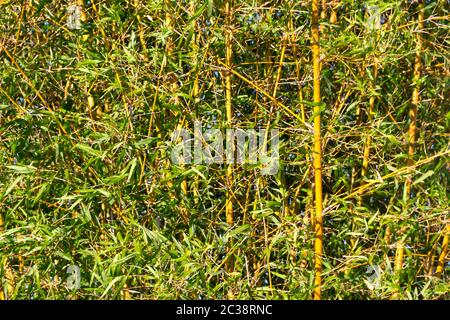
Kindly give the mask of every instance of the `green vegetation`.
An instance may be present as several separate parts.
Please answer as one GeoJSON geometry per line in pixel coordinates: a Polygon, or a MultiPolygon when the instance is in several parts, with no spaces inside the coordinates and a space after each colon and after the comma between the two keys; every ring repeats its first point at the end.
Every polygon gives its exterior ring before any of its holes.
{"type": "Polygon", "coordinates": [[[448,1],[365,1],[135,0],[67,1],[45,0],[0,0],[0,299],[352,299],[450,299],[448,237],[450,232],[449,219],[450,37],[448,1]],[[196,164],[174,165],[170,160],[171,134],[178,128],[193,131],[195,119],[212,128],[277,128],[280,133],[280,169],[276,175],[261,175],[261,165],[196,164]],[[67,24],[70,5],[82,6],[79,30],[67,24]],[[69,286],[68,267],[79,266],[81,281],[79,289],[69,286]]]}

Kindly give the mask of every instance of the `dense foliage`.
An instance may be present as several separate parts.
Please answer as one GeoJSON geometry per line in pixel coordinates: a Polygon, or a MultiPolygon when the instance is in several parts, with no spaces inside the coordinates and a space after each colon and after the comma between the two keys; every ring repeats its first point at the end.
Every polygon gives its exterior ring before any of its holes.
{"type": "MultiPolygon", "coordinates": [[[[80,30],[67,25],[69,1],[49,0],[0,0],[0,298],[15,299],[124,299],[160,298],[310,299],[314,288],[314,195],[312,157],[313,89],[311,43],[311,1],[229,1],[231,16],[225,17],[225,1],[139,0],[85,0],[80,30]],[[181,126],[192,131],[196,119],[206,126],[222,129],[230,125],[225,110],[226,76],[231,77],[232,126],[242,128],[276,127],[281,132],[280,169],[276,176],[262,176],[258,165],[233,165],[231,183],[227,182],[225,164],[172,165],[169,150],[172,132],[181,126]],[[78,266],[81,273],[80,289],[67,287],[68,266],[78,266]],[[233,203],[234,224],[226,223],[225,209],[229,196],[233,203]],[[231,71],[226,68],[227,33],[231,35],[231,71]]],[[[415,1],[342,1],[327,1],[320,22],[322,148],[324,208],[323,271],[322,298],[327,299],[436,299],[449,298],[447,241],[449,230],[449,51],[449,1],[426,1],[422,7],[415,1]],[[407,153],[414,88],[420,88],[413,158],[407,153]],[[393,267],[399,244],[405,248],[400,271],[393,267]],[[418,41],[422,42],[420,50],[420,77],[414,78],[418,41]],[[373,23],[373,7],[380,12],[378,29],[373,23]],[[418,25],[419,10],[424,14],[423,29],[418,25]]]]}

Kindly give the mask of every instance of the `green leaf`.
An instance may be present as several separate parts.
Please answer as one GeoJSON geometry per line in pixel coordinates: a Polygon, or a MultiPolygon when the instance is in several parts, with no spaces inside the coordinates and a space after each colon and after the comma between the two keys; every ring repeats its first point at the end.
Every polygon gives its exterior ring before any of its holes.
{"type": "Polygon", "coordinates": [[[137,159],[135,158],[133,158],[132,162],[131,160],[131,165],[127,180],[127,183],[129,183],[136,167],[137,163],[137,159]]]}
{"type": "Polygon", "coordinates": [[[412,185],[414,185],[418,184],[422,182],[433,175],[435,172],[432,170],[430,170],[428,171],[416,180],[414,181],[412,185]]]}
{"type": "Polygon", "coordinates": [[[47,190],[49,186],[49,183],[47,182],[43,184],[42,183],[41,189],[40,187],[39,191],[36,196],[33,200],[32,206],[34,206],[40,199],[47,190]]]}
{"type": "Polygon", "coordinates": [[[10,166],[5,166],[8,168],[22,174],[27,174],[34,173],[37,169],[37,168],[30,165],[8,165],[10,166]]]}
{"type": "Polygon", "coordinates": [[[0,201],[9,194],[22,179],[24,177],[20,176],[18,177],[13,181],[5,192],[2,196],[0,200],[0,201]]]}
{"type": "Polygon", "coordinates": [[[87,154],[95,157],[102,158],[103,156],[102,152],[99,151],[94,149],[89,146],[85,144],[76,144],[75,147],[79,149],[83,152],[87,154]]]}
{"type": "Polygon", "coordinates": [[[246,224],[233,229],[228,233],[228,237],[233,237],[239,234],[244,233],[248,233],[251,228],[250,225],[246,224]]]}

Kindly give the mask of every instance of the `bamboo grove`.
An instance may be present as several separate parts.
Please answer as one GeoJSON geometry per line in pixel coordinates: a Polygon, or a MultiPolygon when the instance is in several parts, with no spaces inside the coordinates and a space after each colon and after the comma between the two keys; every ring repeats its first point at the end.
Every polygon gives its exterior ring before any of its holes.
{"type": "Polygon", "coordinates": [[[76,0],[70,1],[0,0],[0,299],[449,299],[449,140],[450,114],[449,1],[368,1],[128,0],[76,0]],[[261,164],[174,164],[170,157],[173,131],[183,129],[193,132],[196,120],[206,128],[276,129],[280,132],[279,169],[275,175],[261,175],[261,164]],[[68,267],[79,268],[79,287],[70,287],[68,267]],[[68,25],[69,7],[79,10],[75,27],[68,25]]]}

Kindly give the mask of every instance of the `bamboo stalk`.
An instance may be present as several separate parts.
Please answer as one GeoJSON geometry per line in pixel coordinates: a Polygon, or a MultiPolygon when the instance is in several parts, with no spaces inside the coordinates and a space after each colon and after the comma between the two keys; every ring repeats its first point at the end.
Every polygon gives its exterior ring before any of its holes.
{"type": "Polygon", "coordinates": [[[337,14],[336,10],[339,4],[339,1],[335,0],[332,0],[331,3],[331,7],[330,22],[331,24],[335,24],[337,21],[337,14]]]}
{"type": "Polygon", "coordinates": [[[321,13],[321,19],[326,19],[327,15],[327,11],[325,10],[327,10],[326,5],[327,7],[327,0],[322,0],[321,3],[322,8],[321,13]]]}
{"type": "MultiPolygon", "coordinates": [[[[414,72],[414,79],[413,81],[415,86],[413,91],[412,98],[412,103],[411,107],[409,111],[410,123],[408,131],[408,166],[414,166],[414,159],[416,139],[416,128],[418,107],[420,98],[420,84],[417,82],[420,80],[421,74],[422,64],[421,60],[422,52],[422,44],[423,42],[421,33],[424,25],[424,4],[422,0],[420,0],[419,8],[418,25],[418,31],[416,36],[417,42],[415,61],[414,72]]],[[[409,176],[406,181],[406,185],[407,195],[409,196],[411,190],[411,186],[412,180],[409,176]]]]}
{"type": "MultiPolygon", "coordinates": [[[[298,87],[298,99],[303,102],[302,86],[300,80],[300,65],[301,57],[298,56],[298,52],[296,42],[296,37],[293,16],[291,12],[290,14],[287,28],[289,33],[286,40],[291,45],[292,49],[293,58],[295,62],[295,75],[297,79],[298,87]]],[[[298,187],[296,193],[291,199],[291,203],[289,203],[289,191],[284,199],[284,211],[286,215],[290,215],[292,211],[296,212],[296,201],[299,189],[298,187]]],[[[301,101],[299,105],[300,107],[302,120],[306,119],[305,118],[304,113],[304,106],[301,101]]],[[[293,263],[295,259],[295,254],[294,249],[291,253],[291,259],[293,263]]],[[[283,173],[283,184],[285,184],[285,177],[283,173]]]]}
{"type": "Polygon", "coordinates": [[[85,1],[83,0],[77,0],[76,2],[77,6],[81,7],[82,11],[81,9],[81,14],[80,19],[82,22],[86,22],[87,18],[85,10],[85,1]]]}
{"type": "MultiPolygon", "coordinates": [[[[232,49],[231,32],[231,19],[230,0],[225,2],[225,14],[227,30],[225,32],[225,46],[226,48],[225,63],[228,69],[231,69],[232,49]]],[[[226,209],[226,221],[229,225],[233,225],[234,221],[233,204],[231,188],[233,176],[232,165],[231,163],[227,166],[226,179],[227,190],[226,209]]],[[[225,101],[227,124],[230,127],[232,123],[232,103],[231,88],[231,75],[229,71],[226,71],[225,82],[225,101]]]]}
{"type": "Polygon", "coordinates": [[[3,265],[6,294],[2,296],[0,300],[11,299],[14,292],[15,285],[14,276],[12,269],[9,263],[8,264],[8,259],[5,255],[0,263],[4,264],[3,265]]]}
{"type": "Polygon", "coordinates": [[[301,76],[300,68],[301,56],[298,56],[297,38],[295,32],[294,23],[292,13],[288,22],[288,29],[291,34],[291,38],[290,39],[292,47],[293,56],[295,61],[295,66],[296,76],[298,83],[298,97],[300,101],[299,105],[300,107],[301,118],[304,123],[305,119],[305,116],[303,100],[303,95],[302,84],[300,81],[300,74],[301,76]]]}
{"type": "MultiPolygon", "coordinates": [[[[191,46],[193,49],[192,54],[193,52],[192,60],[193,58],[193,63],[197,71],[194,81],[192,92],[192,95],[194,99],[195,102],[199,95],[199,83],[198,74],[199,70],[198,63],[198,56],[197,58],[199,48],[197,40],[197,32],[195,24],[193,28],[193,32],[191,42],[191,46]]],[[[189,9],[192,16],[193,15],[195,14],[195,7],[196,1],[192,0],[191,0],[189,5],[189,9]]]]}
{"type": "MultiPolygon", "coordinates": [[[[168,0],[164,0],[164,7],[166,11],[165,14],[165,25],[169,30],[173,30],[173,21],[172,16],[170,12],[170,1],[168,0]]],[[[172,37],[169,37],[166,43],[165,51],[167,56],[171,56],[173,52],[173,41],[172,37]]],[[[166,58],[163,62],[164,66],[165,67],[167,63],[167,59],[166,58]]]]}
{"type": "MultiPolygon", "coordinates": [[[[3,285],[4,284],[0,283],[0,300],[5,300],[5,297],[3,291],[3,285]]],[[[0,232],[4,231],[3,230],[3,224],[4,226],[2,215],[0,212],[0,232]]]]}
{"type": "MultiPolygon", "coordinates": [[[[200,69],[198,65],[199,61],[198,60],[198,53],[199,49],[198,42],[198,38],[196,32],[196,25],[194,25],[193,29],[191,44],[192,49],[193,47],[192,54],[192,59],[196,72],[193,85],[192,92],[192,96],[196,105],[199,101],[198,97],[200,92],[199,83],[199,75],[200,69]]],[[[192,191],[194,198],[194,203],[198,205],[198,199],[199,193],[198,188],[199,182],[199,178],[197,175],[192,185],[192,191]]],[[[196,1],[192,0],[189,5],[189,9],[192,16],[195,14],[196,1]]],[[[195,107],[195,113],[197,116],[197,107],[195,107]]]]}
{"type": "MultiPolygon", "coordinates": [[[[408,131],[408,158],[407,162],[408,172],[411,173],[414,166],[414,160],[416,137],[416,130],[417,114],[420,97],[420,86],[419,82],[421,75],[422,61],[421,63],[422,47],[422,38],[421,34],[424,24],[424,2],[421,0],[419,2],[418,25],[418,29],[416,35],[416,42],[417,40],[416,50],[413,81],[414,87],[412,98],[412,103],[409,112],[410,123],[408,131]]],[[[397,273],[402,269],[404,252],[404,245],[403,240],[399,240],[397,244],[394,268],[397,273]]],[[[406,178],[405,185],[405,191],[408,198],[410,197],[412,180],[411,176],[406,178]]]]}
{"type": "MultiPolygon", "coordinates": [[[[143,52],[147,52],[147,48],[145,38],[143,29],[141,25],[142,18],[140,14],[139,13],[136,15],[136,16],[138,24],[138,31],[139,37],[143,52]]],[[[139,4],[139,0],[134,0],[134,5],[137,11],[138,12],[139,12],[139,4]]],[[[147,55],[145,54],[143,55],[144,59],[147,59],[147,55]]]]}
{"type": "MultiPolygon", "coordinates": [[[[281,178],[281,184],[280,189],[283,200],[282,208],[282,212],[285,216],[289,216],[291,211],[289,200],[289,193],[288,188],[286,184],[286,180],[284,170],[280,172],[281,178]]],[[[277,70],[275,83],[272,95],[275,99],[277,93],[278,87],[281,79],[282,69],[284,61],[285,54],[288,37],[285,33],[282,40],[282,48],[279,61],[277,70]]],[[[266,134],[265,143],[267,143],[267,136],[269,131],[270,123],[270,117],[266,127],[266,134]]],[[[272,113],[273,105],[272,105],[270,114],[272,113]]]]}
{"type": "MultiPolygon", "coordinates": [[[[164,2],[166,10],[166,27],[171,30],[173,29],[173,20],[172,15],[169,10],[170,8],[170,1],[167,0],[164,2]]],[[[177,79],[173,81],[172,80],[171,89],[173,95],[172,99],[173,105],[179,105],[180,103],[178,96],[175,95],[178,89],[177,79]]],[[[174,43],[172,37],[169,37],[166,45],[166,49],[167,59],[173,55],[174,43]]],[[[181,201],[180,212],[182,217],[187,224],[188,221],[188,210],[187,210],[183,200],[181,201]]],[[[180,188],[184,196],[186,196],[188,188],[187,187],[187,183],[186,178],[183,178],[180,184],[180,188]]],[[[178,122],[177,127],[178,133],[183,128],[184,124],[185,117],[183,117],[181,121],[178,122]]],[[[170,189],[173,185],[172,181],[169,180],[168,183],[170,189]]],[[[174,116],[178,116],[178,112],[174,112],[174,116]]]]}
{"type": "MultiPolygon", "coordinates": [[[[363,161],[362,165],[361,174],[362,177],[366,177],[369,161],[370,150],[371,144],[371,140],[372,136],[371,136],[370,132],[368,132],[364,148],[363,157],[363,161]]],[[[375,103],[375,96],[371,95],[369,102],[368,116],[368,120],[367,121],[369,125],[371,124],[373,117],[373,111],[375,103]]],[[[378,71],[378,67],[376,63],[374,66],[373,73],[374,71],[373,77],[372,88],[373,86],[373,82],[375,82],[377,77],[378,71]]],[[[360,200],[362,199],[361,197],[360,200]]]]}
{"type": "MultiPolygon", "coordinates": [[[[372,95],[369,100],[369,107],[367,110],[367,125],[368,129],[366,130],[364,147],[363,152],[363,158],[361,170],[361,178],[365,178],[367,175],[370,153],[371,146],[372,136],[370,132],[370,128],[372,124],[373,116],[373,112],[375,104],[375,97],[376,96],[372,95]]],[[[370,82],[370,86],[373,91],[378,74],[378,65],[376,57],[375,59],[373,69],[373,76],[370,82]]],[[[363,113],[362,109],[358,107],[358,125],[361,125],[363,118],[363,113]]],[[[354,238],[356,237],[351,237],[351,242],[352,248],[355,248],[359,240],[354,238]]],[[[357,198],[358,207],[363,207],[363,197],[361,196],[357,198]]],[[[365,64],[362,69],[361,67],[360,73],[361,77],[364,77],[365,64]]],[[[352,231],[355,231],[356,224],[352,221],[352,231]]],[[[379,31],[377,34],[377,42],[379,37],[379,31]]],[[[352,179],[357,175],[352,175],[352,179]]],[[[359,182],[362,183],[363,181],[359,182]]]]}
{"type": "MultiPolygon", "coordinates": [[[[78,0],[76,1],[77,7],[78,5],[81,9],[81,12],[80,21],[84,23],[87,21],[87,15],[85,9],[85,1],[83,0],[78,0]]],[[[89,35],[88,34],[84,34],[82,37],[83,42],[84,41],[86,41],[89,39],[89,35]]]]}
{"type": "Polygon", "coordinates": [[[445,229],[442,231],[445,233],[443,239],[441,253],[439,256],[438,263],[436,271],[436,277],[440,278],[444,269],[445,261],[447,254],[448,245],[449,241],[450,228],[450,224],[447,224],[445,229]]]}
{"type": "Polygon", "coordinates": [[[313,111],[315,115],[314,122],[314,135],[313,158],[313,162],[315,177],[315,214],[314,225],[315,239],[314,243],[315,253],[315,279],[314,283],[315,287],[313,296],[315,300],[320,300],[321,296],[322,276],[321,278],[322,266],[323,238],[322,195],[322,170],[321,159],[322,155],[321,148],[321,129],[320,106],[321,99],[320,90],[320,56],[319,33],[319,5],[318,0],[312,0],[312,43],[313,65],[313,81],[314,87],[313,91],[315,107],[313,111]]]}

